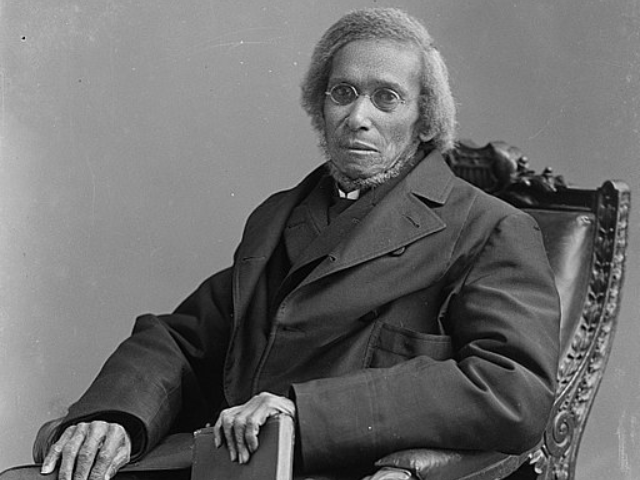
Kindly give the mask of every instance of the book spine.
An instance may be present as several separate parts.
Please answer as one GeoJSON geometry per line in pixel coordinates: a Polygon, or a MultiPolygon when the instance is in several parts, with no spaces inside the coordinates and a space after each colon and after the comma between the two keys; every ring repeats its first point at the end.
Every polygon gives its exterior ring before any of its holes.
{"type": "Polygon", "coordinates": [[[281,415],[279,419],[280,427],[278,430],[278,441],[279,449],[276,462],[276,480],[289,480],[292,478],[295,435],[294,419],[287,415],[281,415]]]}

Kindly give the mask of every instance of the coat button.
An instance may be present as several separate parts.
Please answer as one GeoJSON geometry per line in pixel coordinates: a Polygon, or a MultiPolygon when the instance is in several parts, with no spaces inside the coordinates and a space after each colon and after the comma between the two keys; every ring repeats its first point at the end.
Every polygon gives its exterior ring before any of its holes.
{"type": "Polygon", "coordinates": [[[390,251],[390,255],[395,256],[399,256],[403,254],[406,250],[406,248],[407,247],[403,246],[391,252],[390,251]]]}

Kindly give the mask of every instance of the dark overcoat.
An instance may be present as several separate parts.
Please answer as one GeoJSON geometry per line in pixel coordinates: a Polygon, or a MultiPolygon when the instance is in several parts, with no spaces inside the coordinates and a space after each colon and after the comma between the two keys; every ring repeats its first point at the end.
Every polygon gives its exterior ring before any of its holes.
{"type": "Polygon", "coordinates": [[[522,452],[538,443],[553,401],[558,354],[559,303],[538,226],[531,217],[453,176],[439,153],[432,153],[415,167],[362,218],[343,217],[354,223],[345,238],[305,256],[292,266],[289,279],[306,266],[308,271],[294,282],[286,280],[276,295],[269,286],[268,268],[279,245],[297,227],[289,221],[293,208],[306,198],[325,172],[318,168],[293,189],[272,195],[250,215],[232,266],[208,279],[172,315],[145,315],[137,320],[132,336],[117,348],[85,395],[71,407],[64,424],[107,414],[126,415],[139,436],[135,440],[143,454],[170,431],[194,429],[214,420],[221,407],[242,403],[261,390],[292,397],[297,407],[298,440],[305,468],[310,470],[369,462],[396,450],[417,447],[496,450],[508,453],[522,452]]]}

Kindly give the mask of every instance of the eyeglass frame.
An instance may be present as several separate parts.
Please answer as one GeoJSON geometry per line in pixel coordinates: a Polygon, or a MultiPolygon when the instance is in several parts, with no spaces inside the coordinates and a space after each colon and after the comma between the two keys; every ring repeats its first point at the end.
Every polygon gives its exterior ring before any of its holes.
{"type": "Polygon", "coordinates": [[[329,90],[325,91],[325,95],[335,104],[341,106],[347,106],[352,104],[360,97],[367,97],[372,104],[379,110],[386,113],[394,112],[401,104],[405,104],[408,102],[397,92],[389,87],[378,87],[370,94],[360,93],[354,85],[346,82],[340,82],[331,87],[329,90]],[[382,108],[380,107],[374,98],[376,94],[381,91],[391,92],[398,100],[398,103],[390,109],[382,108]],[[333,95],[334,92],[337,87],[349,87],[353,93],[354,92],[355,96],[352,101],[345,103],[341,103],[336,100],[333,95]]]}

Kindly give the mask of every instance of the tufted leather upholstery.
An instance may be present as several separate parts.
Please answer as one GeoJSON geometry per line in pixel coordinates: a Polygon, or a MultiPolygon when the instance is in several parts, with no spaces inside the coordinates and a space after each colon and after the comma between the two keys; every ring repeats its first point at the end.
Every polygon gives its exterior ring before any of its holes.
{"type": "Polygon", "coordinates": [[[534,217],[540,226],[550,263],[554,271],[561,304],[561,321],[560,344],[565,354],[580,319],[588,288],[594,244],[595,220],[592,212],[559,211],[536,209],[524,209],[534,217]]]}

